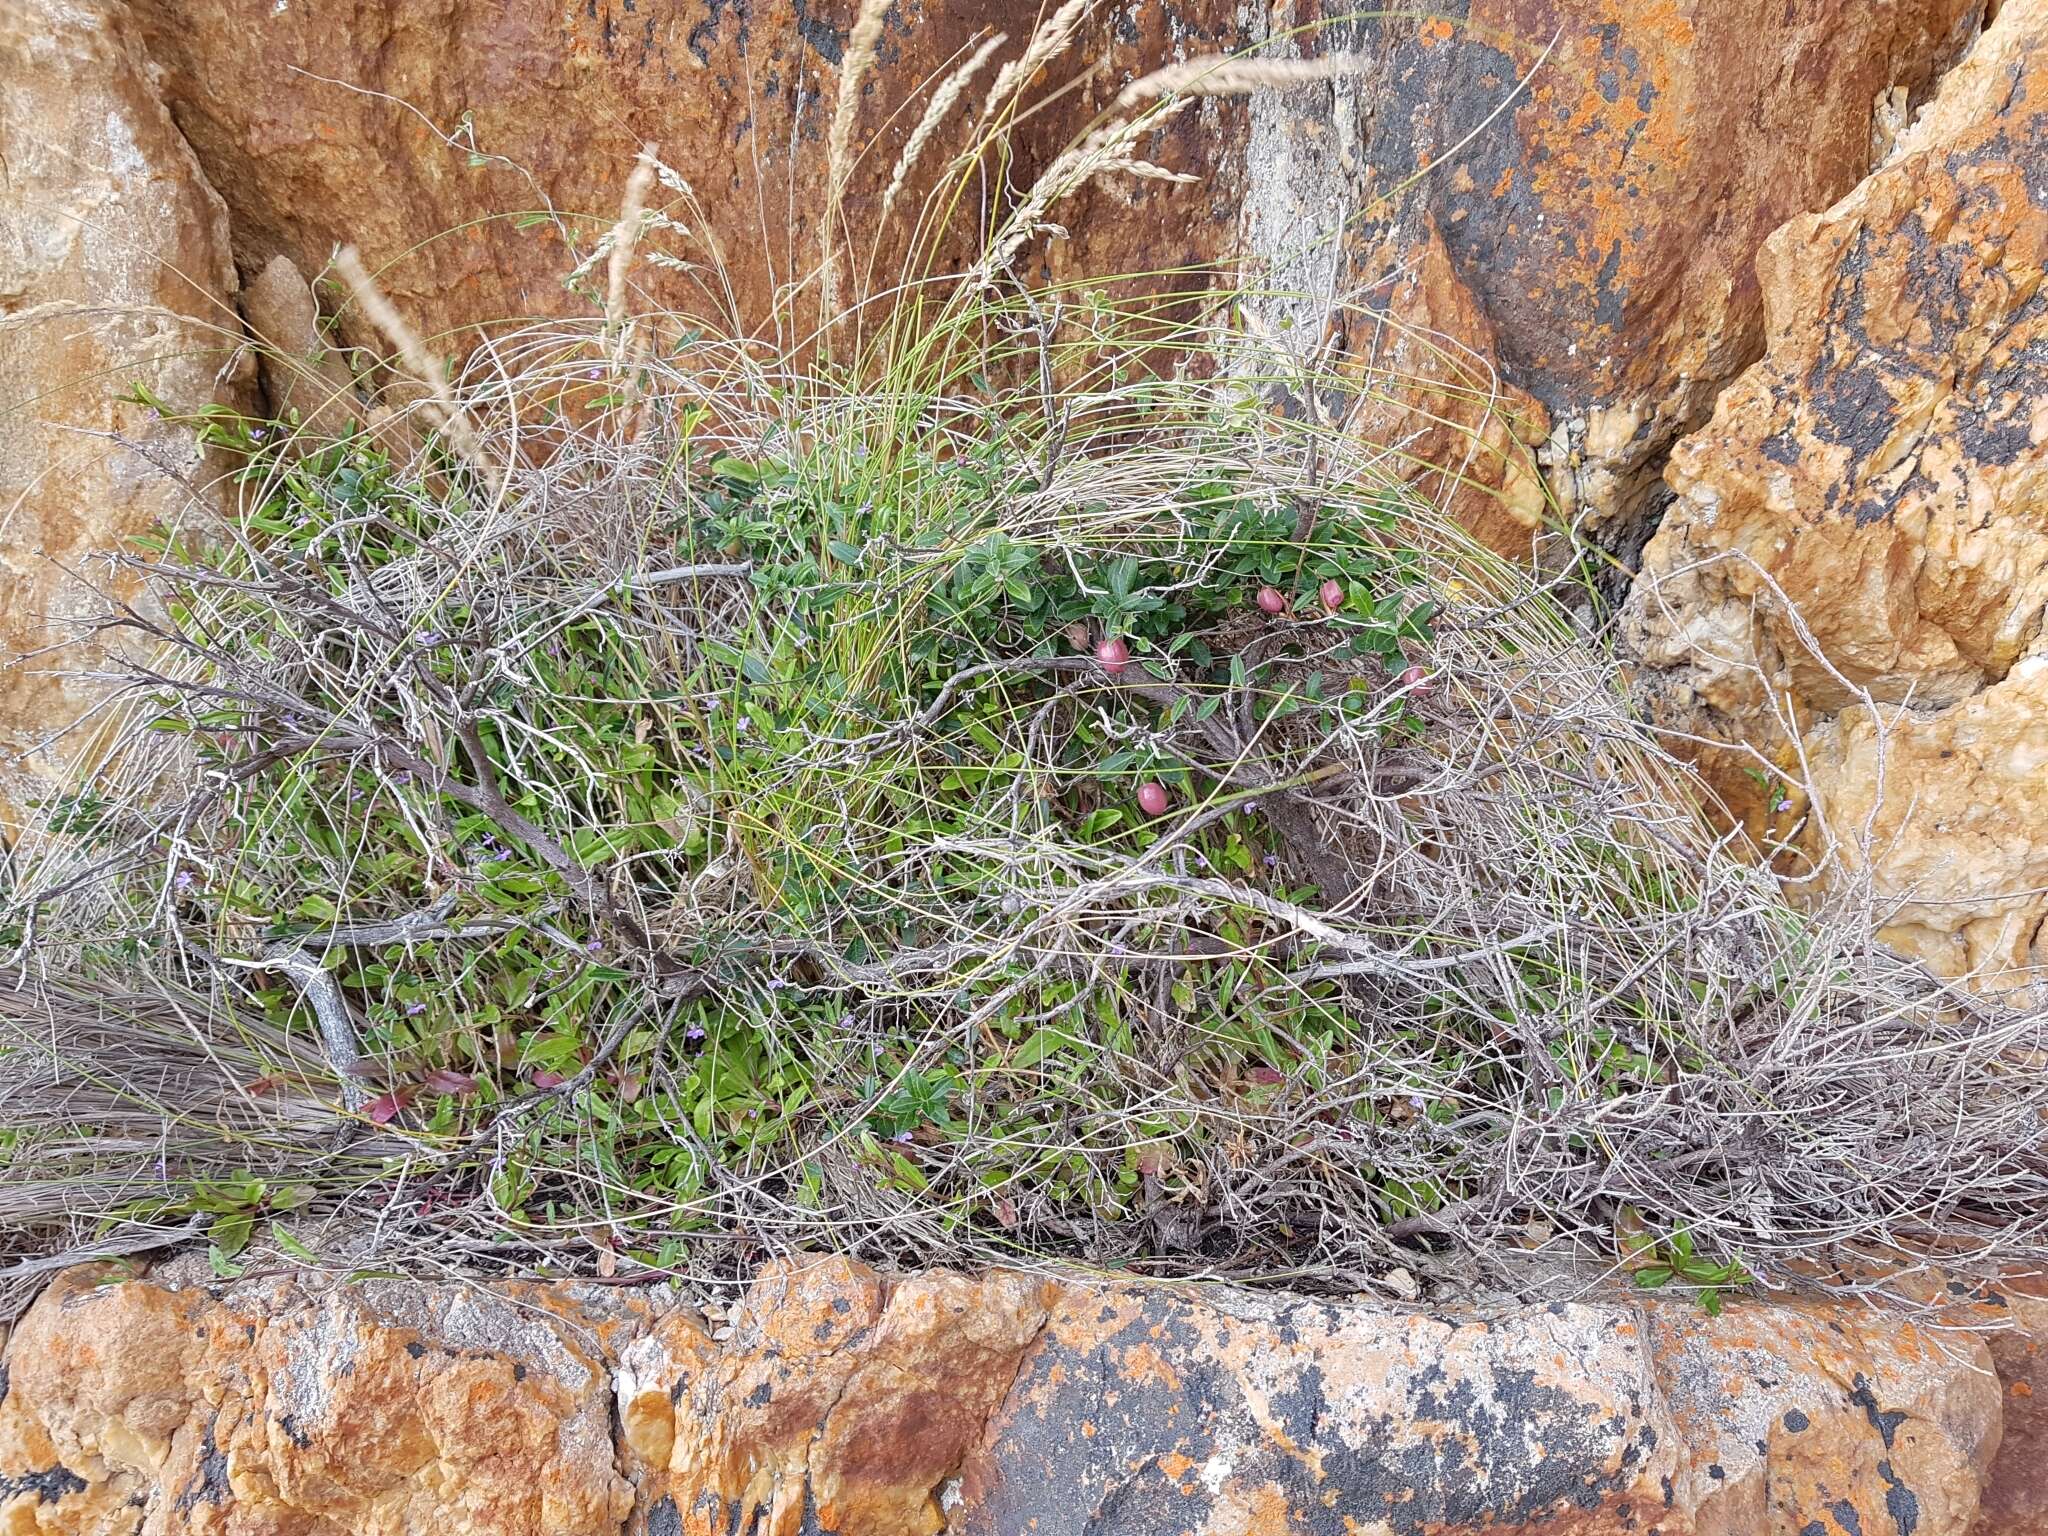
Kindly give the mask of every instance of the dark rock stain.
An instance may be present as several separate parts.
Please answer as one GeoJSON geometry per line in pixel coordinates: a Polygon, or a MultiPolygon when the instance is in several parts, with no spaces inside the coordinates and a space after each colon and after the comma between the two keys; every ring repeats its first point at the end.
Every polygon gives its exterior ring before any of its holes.
{"type": "Polygon", "coordinates": [[[1859,1372],[1853,1378],[1853,1389],[1849,1395],[1849,1402],[1863,1408],[1867,1419],[1878,1430],[1887,1451],[1893,1449],[1894,1438],[1899,1425],[1910,1416],[1905,1412],[1882,1410],[1875,1397],[1871,1384],[1866,1376],[1859,1372]]]}
{"type": "Polygon", "coordinates": [[[0,1475],[0,1503],[21,1496],[34,1494],[39,1504],[59,1501],[68,1495],[85,1491],[88,1485],[85,1480],[60,1463],[40,1472],[29,1472],[17,1477],[0,1475]]]}

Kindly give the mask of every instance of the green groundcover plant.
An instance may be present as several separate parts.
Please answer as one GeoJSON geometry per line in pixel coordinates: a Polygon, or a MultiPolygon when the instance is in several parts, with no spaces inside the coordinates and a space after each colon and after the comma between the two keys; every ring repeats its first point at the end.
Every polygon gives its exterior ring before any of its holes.
{"type": "Polygon", "coordinates": [[[101,631],[124,642],[90,773],[42,802],[6,888],[4,1227],[23,1253],[204,1233],[224,1274],[266,1243],[299,1260],[316,1222],[374,1254],[630,1276],[721,1266],[804,1245],[895,1261],[1066,1261],[1340,1286],[1520,1273],[1550,1257],[1608,1260],[1708,1298],[1839,1249],[1910,1251],[1930,1232],[1992,1260],[2039,1245],[2047,1189],[2040,1077],[2004,1068],[2042,1023],[1944,989],[1871,945],[1852,915],[1797,911],[1710,828],[1689,778],[1632,715],[1588,580],[1537,576],[1475,546],[1354,421],[1416,380],[1327,374],[1245,321],[1250,295],[1217,278],[1205,302],[1149,300],[1145,282],[1027,289],[1006,268],[1071,179],[1132,173],[1143,130],[1193,95],[1187,71],[1094,129],[992,228],[980,266],[836,305],[800,341],[763,341],[636,301],[631,274],[687,229],[688,184],[648,158],[616,227],[584,253],[593,319],[502,326],[455,367],[434,363],[349,260],[343,292],[386,328],[398,363],[366,370],[335,431],[212,408],[190,420],[227,470],[233,509],[122,551],[101,631]]]}

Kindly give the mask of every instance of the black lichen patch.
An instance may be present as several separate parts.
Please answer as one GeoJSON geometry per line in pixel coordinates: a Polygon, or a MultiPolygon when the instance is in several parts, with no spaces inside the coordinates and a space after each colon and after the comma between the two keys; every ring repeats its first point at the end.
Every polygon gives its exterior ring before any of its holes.
{"type": "Polygon", "coordinates": [[[219,1450],[216,1440],[214,1422],[209,1422],[203,1435],[197,1480],[177,1497],[175,1507],[179,1513],[187,1513],[201,1502],[216,1506],[226,1502],[231,1492],[226,1455],[219,1450]]]}
{"type": "Polygon", "coordinates": [[[1787,1430],[1793,1432],[1803,1432],[1811,1427],[1811,1422],[1807,1415],[1797,1408],[1786,1410],[1782,1422],[1787,1430]]]}
{"type": "Polygon", "coordinates": [[[36,1495],[38,1504],[56,1502],[71,1494],[83,1492],[88,1486],[85,1480],[60,1463],[40,1472],[29,1472],[13,1478],[0,1473],[0,1502],[30,1494],[36,1495]]]}
{"type": "MultiPolygon", "coordinates": [[[[975,1536],[1087,1532],[1089,1536],[1150,1536],[1153,1532],[1204,1528],[1217,1495],[1181,1463],[1224,1463],[1235,1490],[1271,1489],[1290,1509],[1290,1528],[1309,1536],[1340,1536],[1364,1523],[1399,1533],[1532,1524],[1575,1508],[1596,1509],[1610,1492],[1625,1491],[1630,1476],[1621,1449],[1638,1438],[1636,1426],[1526,1372],[1495,1365],[1487,1391],[1432,1366],[1420,1372],[1406,1398],[1367,1418],[1310,1362],[1265,1401],[1269,1417],[1253,1414],[1245,1386],[1189,1308],[1150,1304],[1114,1334],[1084,1351],[1052,1344],[1034,1354],[1013,1394],[1034,1408],[1002,1425],[992,1459],[1007,1471],[960,1529],[975,1536]],[[1132,1365],[1151,1351],[1173,1363],[1172,1381],[1132,1365]],[[1408,1425],[1428,1423],[1428,1438],[1412,1437],[1408,1425]]],[[[1291,1320],[1300,1332],[1327,1333],[1328,1322],[1306,1313],[1291,1320]]],[[[1247,1336],[1236,1343],[1256,1353],[1261,1341],[1247,1336]]]]}
{"type": "Polygon", "coordinates": [[[1887,1487],[1885,1499],[1887,1512],[1893,1522],[1898,1536],[1913,1536],[1920,1519],[1920,1510],[1916,1494],[1897,1476],[1890,1460],[1879,1462],[1878,1470],[1887,1487]]]}
{"type": "Polygon", "coordinates": [[[1904,1411],[1887,1411],[1880,1408],[1869,1380],[1860,1372],[1853,1378],[1853,1389],[1849,1395],[1849,1402],[1863,1408],[1867,1419],[1879,1432],[1886,1451],[1892,1450],[1897,1428],[1909,1415],[1904,1411]]]}

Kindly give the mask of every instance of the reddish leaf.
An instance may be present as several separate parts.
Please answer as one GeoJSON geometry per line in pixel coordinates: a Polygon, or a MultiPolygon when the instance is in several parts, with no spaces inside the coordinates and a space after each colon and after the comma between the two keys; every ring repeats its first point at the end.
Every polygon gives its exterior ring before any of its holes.
{"type": "Polygon", "coordinates": [[[436,1068],[427,1072],[422,1079],[423,1086],[435,1093],[453,1096],[467,1096],[476,1092],[478,1087],[476,1079],[471,1075],[448,1068],[436,1068]]]}
{"type": "Polygon", "coordinates": [[[564,1075],[547,1069],[534,1069],[530,1075],[530,1080],[536,1088],[551,1089],[559,1086],[568,1080],[564,1075]]]}
{"type": "Polygon", "coordinates": [[[1263,1066],[1256,1066],[1247,1069],[1247,1076],[1252,1082],[1264,1085],[1277,1085],[1286,1082],[1285,1075],[1276,1069],[1263,1066]]]}
{"type": "Polygon", "coordinates": [[[373,1124],[384,1125],[390,1123],[405,1106],[406,1093],[402,1090],[394,1090],[371,1100],[363,1106],[363,1113],[373,1124]]]}

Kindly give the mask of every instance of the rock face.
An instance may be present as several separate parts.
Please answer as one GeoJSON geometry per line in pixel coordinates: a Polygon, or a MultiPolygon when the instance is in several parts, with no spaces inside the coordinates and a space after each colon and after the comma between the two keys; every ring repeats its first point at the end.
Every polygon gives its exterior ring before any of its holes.
{"type": "MultiPolygon", "coordinates": [[[[1051,211],[1065,232],[1027,263],[1032,275],[1063,281],[1150,272],[1154,288],[1201,290],[1210,264],[1244,264],[1287,294],[1263,306],[1287,344],[1374,379],[1381,393],[1366,426],[1405,464],[1427,456],[1489,540],[1522,549],[1544,508],[1543,472],[1562,512],[1626,524],[1648,511],[1663,450],[1761,346],[1761,300],[1750,262],[1769,230],[1842,194],[1868,169],[1878,106],[1912,100],[1973,30],[1983,0],[1666,0],[1460,0],[1440,17],[1323,22],[1340,9],[1298,2],[1244,12],[1219,0],[1104,0],[1044,70],[1055,85],[1102,66],[1023,131],[1010,182],[1021,189],[1140,72],[1312,28],[1305,52],[1353,56],[1347,77],[1182,113],[1141,152],[1192,184],[1113,177],[1051,211]]],[[[170,106],[233,212],[237,256],[249,276],[280,252],[315,274],[338,242],[356,242],[414,322],[459,352],[476,323],[588,307],[561,286],[563,272],[616,215],[624,172],[642,142],[655,142],[695,194],[664,190],[664,207],[696,228],[694,258],[719,257],[726,275],[642,271],[652,296],[749,330],[767,328],[817,260],[829,123],[853,5],[688,5],[380,0],[346,9],[269,0],[139,1],[170,106]]],[[[882,198],[932,82],[989,31],[1011,34],[980,79],[1022,50],[1035,12],[980,0],[968,5],[893,7],[856,124],[846,226],[876,285],[893,280],[909,224],[880,218],[882,198]]],[[[980,123],[981,88],[971,89],[909,182],[905,209],[980,123]]]]}
{"type": "Polygon", "coordinates": [[[1767,356],[1722,395],[1709,427],[1677,446],[1668,477],[1679,497],[1648,551],[1632,614],[1654,712],[1668,724],[1721,741],[1749,741],[1764,755],[1749,764],[1810,780],[1814,801],[1752,792],[1732,754],[1716,758],[1723,789],[1768,834],[1794,843],[1810,868],[1833,849],[1825,877],[1868,876],[1893,943],[1945,973],[2000,983],[2014,968],[2047,961],[2048,837],[2041,832],[2048,759],[2048,664],[2041,656],[2048,583],[2048,143],[2048,10],[2008,4],[1880,170],[1827,211],[1794,219],[1769,239],[1759,263],[1769,315],[1767,356]]]}
{"type": "Polygon", "coordinates": [[[86,610],[87,598],[68,572],[150,526],[206,514],[189,485],[204,477],[189,435],[151,419],[148,410],[113,399],[140,381],[176,408],[191,409],[220,396],[216,377],[239,340],[225,214],[156,94],[137,31],[118,0],[15,0],[0,12],[0,143],[5,145],[5,174],[0,176],[0,655],[0,753],[11,755],[84,710],[92,692],[74,676],[98,655],[89,645],[14,662],[73,634],[62,621],[86,610]]]}
{"type": "MultiPolygon", "coordinates": [[[[1627,543],[1627,528],[1653,510],[1663,453],[1677,435],[1704,420],[1716,390],[1759,354],[1762,304],[1751,262],[1764,237],[1787,218],[1840,197],[1869,169],[1874,102],[1916,98],[1973,32],[1981,7],[1966,0],[1677,0],[1649,5],[1596,0],[1473,0],[1447,8],[1466,22],[1343,22],[1315,50],[1353,49],[1372,63],[1360,77],[1256,100],[1242,190],[1246,252],[1271,266],[1295,335],[1364,359],[1385,343],[1385,322],[1418,324],[1438,354],[1424,370],[1480,396],[1499,392],[1502,423],[1523,442],[1545,422],[1514,394],[1523,388],[1542,404],[1552,434],[1541,454],[1556,508],[1627,543]],[[1441,324],[1455,305],[1407,306],[1400,271],[1440,237],[1483,325],[1441,324]],[[1356,293],[1357,310],[1326,325],[1324,295],[1356,293]]],[[[1275,10],[1273,32],[1310,19],[1302,7],[1275,10]]],[[[1535,506],[1511,493],[1503,510],[1533,517],[1535,506]]]]}
{"type": "MultiPolygon", "coordinates": [[[[1717,1321],[1681,1301],[1564,1305],[1442,1318],[1236,1291],[932,1273],[892,1281],[842,1259],[773,1264],[715,1330],[692,1309],[599,1287],[266,1280],[186,1290],[85,1270],[59,1278],[15,1330],[0,1383],[0,1532],[230,1531],[308,1536],[629,1531],[650,1536],[961,1533],[1039,1536],[1540,1533],[1544,1536],[1839,1536],[1878,1531],[1964,1536],[1984,1503],[1983,1536],[2018,1536],[2037,1485],[2006,1482],[2000,1420],[2014,1415],[1982,1342],[1837,1310],[1739,1303],[1717,1321]]],[[[2015,1394],[2036,1367],[2001,1343],[2015,1394]]]]}

